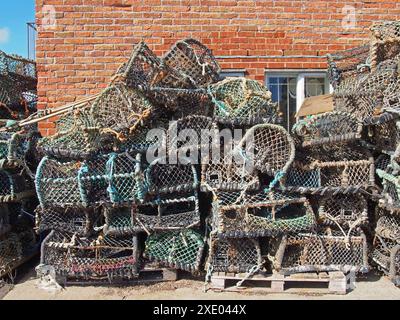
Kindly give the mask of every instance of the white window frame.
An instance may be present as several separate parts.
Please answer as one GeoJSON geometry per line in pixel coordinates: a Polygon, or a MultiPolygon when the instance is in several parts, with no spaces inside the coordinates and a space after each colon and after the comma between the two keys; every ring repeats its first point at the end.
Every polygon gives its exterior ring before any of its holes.
{"type": "Polygon", "coordinates": [[[280,69],[282,70],[274,69],[269,70],[265,70],[265,84],[268,88],[268,79],[271,77],[297,77],[296,96],[296,111],[298,112],[304,102],[305,98],[305,77],[318,77],[325,78],[325,84],[326,88],[329,88],[329,93],[333,93],[333,88],[329,81],[327,76],[327,72],[323,70],[295,69],[280,69]]]}
{"type": "Polygon", "coordinates": [[[224,77],[224,78],[231,77],[245,77],[246,71],[246,69],[223,69],[222,71],[221,69],[220,75],[227,74],[229,75],[225,76],[224,77]]]}

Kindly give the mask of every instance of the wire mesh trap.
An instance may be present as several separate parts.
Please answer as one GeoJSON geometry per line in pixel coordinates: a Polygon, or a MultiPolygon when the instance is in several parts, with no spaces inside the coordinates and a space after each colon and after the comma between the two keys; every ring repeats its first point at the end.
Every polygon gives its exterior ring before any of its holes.
{"type": "Polygon", "coordinates": [[[364,45],[359,47],[358,47],[332,54],[327,54],[328,60],[328,74],[330,82],[335,89],[344,79],[353,79],[357,77],[360,73],[366,73],[370,71],[369,57],[370,51],[370,45],[364,45]]]}
{"type": "Polygon", "coordinates": [[[216,237],[211,236],[210,243],[210,249],[207,264],[207,269],[213,272],[223,272],[242,273],[249,272],[256,267],[261,267],[264,262],[261,253],[260,245],[258,239],[247,238],[239,239],[219,239],[216,237]]]}
{"type": "Polygon", "coordinates": [[[59,208],[46,208],[44,209],[39,206],[36,210],[36,229],[38,233],[41,233],[53,230],[62,232],[66,232],[80,236],[90,236],[96,233],[95,228],[101,227],[101,216],[98,209],[83,209],[65,208],[67,209],[59,208]]]}
{"type": "Polygon", "coordinates": [[[0,170],[0,202],[17,202],[30,197],[34,195],[35,193],[33,184],[27,176],[23,174],[11,173],[8,171],[0,170]]]}
{"type": "Polygon", "coordinates": [[[197,40],[191,38],[180,41],[178,41],[162,59],[162,63],[177,74],[180,76],[177,80],[170,72],[166,72],[157,86],[175,88],[204,88],[213,83],[219,81],[220,66],[210,50],[197,40]]]}
{"type": "Polygon", "coordinates": [[[396,116],[387,121],[374,125],[368,126],[368,141],[372,146],[375,149],[390,155],[393,155],[396,151],[397,148],[400,143],[400,132],[399,125],[400,127],[400,122],[396,116]]]}
{"type": "Polygon", "coordinates": [[[368,272],[369,268],[368,261],[368,249],[366,237],[361,229],[354,230],[349,234],[345,236],[341,231],[327,229],[311,234],[302,234],[283,236],[281,240],[278,239],[270,244],[270,252],[273,257],[273,261],[274,269],[284,274],[300,273],[305,272],[319,272],[340,271],[347,272],[351,271],[358,272],[368,272]]]}
{"type": "Polygon", "coordinates": [[[58,232],[52,231],[42,243],[41,264],[54,267],[56,274],[70,280],[76,279],[81,280],[102,280],[112,282],[118,280],[130,280],[138,277],[139,261],[139,255],[136,236],[119,238],[107,236],[95,238],[83,238],[63,232],[58,232]]]}
{"type": "Polygon", "coordinates": [[[399,242],[394,240],[385,238],[376,233],[373,244],[373,249],[371,253],[371,258],[381,271],[385,273],[396,286],[400,286],[400,246],[399,242]]]}
{"type": "Polygon", "coordinates": [[[377,210],[377,215],[379,218],[376,224],[375,232],[380,236],[386,239],[389,239],[395,241],[400,241],[400,217],[392,212],[378,207],[377,210]]]}
{"type": "Polygon", "coordinates": [[[135,204],[131,207],[115,208],[104,208],[104,214],[106,221],[104,230],[105,234],[118,236],[125,235],[129,235],[144,231],[148,233],[160,231],[177,230],[198,226],[200,223],[200,216],[198,194],[196,192],[184,196],[177,194],[173,194],[165,196],[157,197],[143,204],[135,204]]]}
{"type": "Polygon", "coordinates": [[[348,145],[346,146],[329,146],[329,148],[320,148],[306,154],[297,153],[297,157],[292,166],[288,171],[285,182],[285,188],[291,191],[304,193],[321,194],[328,192],[339,193],[337,192],[352,193],[367,189],[375,185],[374,169],[374,160],[371,154],[367,150],[348,145]]]}
{"type": "Polygon", "coordinates": [[[271,97],[271,92],[257,81],[244,78],[228,78],[211,86],[208,90],[214,104],[214,119],[223,124],[246,125],[253,125],[261,123],[274,123],[278,122],[278,105],[272,102],[271,97]]]}
{"type": "Polygon", "coordinates": [[[145,171],[145,185],[146,191],[150,194],[166,194],[176,192],[182,193],[183,192],[189,192],[197,189],[199,185],[199,180],[196,168],[192,163],[180,162],[182,159],[176,159],[178,163],[170,163],[173,159],[166,157],[162,158],[159,158],[153,161],[145,171]]]}
{"type": "Polygon", "coordinates": [[[321,199],[318,212],[320,224],[324,225],[337,226],[348,228],[355,228],[368,223],[368,204],[366,199],[363,195],[358,193],[359,194],[339,194],[326,196],[321,199]]]}
{"type": "Polygon", "coordinates": [[[283,234],[312,231],[316,225],[316,220],[313,211],[306,198],[298,198],[280,193],[274,192],[250,192],[246,193],[240,192],[221,192],[217,194],[217,199],[213,204],[213,229],[220,238],[242,238],[275,237],[283,234]]]}
{"type": "Polygon", "coordinates": [[[35,180],[37,193],[42,207],[52,207],[56,206],[65,207],[88,207],[98,205],[104,202],[108,202],[112,204],[118,204],[131,203],[136,200],[143,187],[140,181],[137,177],[140,171],[140,155],[120,154],[111,153],[105,156],[100,156],[96,158],[82,162],[64,162],[53,159],[47,157],[43,158],[38,167],[35,180]]]}
{"type": "Polygon", "coordinates": [[[194,273],[200,271],[204,249],[204,236],[197,232],[191,229],[187,229],[180,231],[176,231],[158,232],[150,235],[146,241],[146,248],[144,254],[145,257],[151,261],[155,261],[164,266],[188,271],[194,273]]]}
{"type": "Polygon", "coordinates": [[[350,114],[342,112],[331,112],[313,116],[303,120],[294,125],[292,131],[302,143],[302,147],[314,146],[319,145],[353,141],[361,138],[361,133],[364,125],[356,118],[350,114]]]}
{"type": "Polygon", "coordinates": [[[395,57],[400,54],[400,23],[397,21],[390,22],[383,22],[375,23],[371,28],[371,34],[372,36],[370,57],[372,68],[375,68],[382,62],[395,57]]]}

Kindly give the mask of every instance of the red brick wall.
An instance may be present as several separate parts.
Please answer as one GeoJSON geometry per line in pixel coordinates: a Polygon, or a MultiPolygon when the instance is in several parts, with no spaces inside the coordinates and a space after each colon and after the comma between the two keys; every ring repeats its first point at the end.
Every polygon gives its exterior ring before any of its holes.
{"type": "MultiPolygon", "coordinates": [[[[400,2],[396,0],[339,1],[335,0],[318,1],[308,0],[261,0],[249,1],[213,0],[36,0],[37,21],[38,27],[37,54],[39,85],[40,108],[49,108],[71,102],[86,95],[97,93],[106,86],[110,78],[118,67],[129,55],[134,44],[143,39],[159,54],[165,53],[176,40],[188,37],[197,38],[214,50],[215,55],[220,56],[221,66],[225,69],[246,69],[248,77],[264,82],[265,69],[315,69],[326,68],[325,59],[320,57],[327,53],[355,46],[368,40],[368,27],[375,21],[400,19],[400,2]],[[344,28],[347,12],[342,8],[346,5],[354,7],[356,22],[351,29],[344,28]],[[51,5],[55,10],[55,27],[46,29],[45,24],[49,19],[49,14],[43,11],[43,6],[51,5]],[[241,56],[235,58],[225,56],[241,56]],[[301,55],[306,57],[292,57],[301,55]]],[[[41,123],[42,134],[52,134],[54,130],[53,122],[41,123]]]]}

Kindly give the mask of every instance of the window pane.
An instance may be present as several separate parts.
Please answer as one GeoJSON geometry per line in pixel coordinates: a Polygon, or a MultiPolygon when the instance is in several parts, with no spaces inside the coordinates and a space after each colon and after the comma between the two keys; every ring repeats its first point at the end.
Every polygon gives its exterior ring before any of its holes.
{"type": "Polygon", "coordinates": [[[309,97],[321,95],[325,94],[326,92],[325,78],[317,77],[306,77],[305,80],[305,98],[309,97]]]}

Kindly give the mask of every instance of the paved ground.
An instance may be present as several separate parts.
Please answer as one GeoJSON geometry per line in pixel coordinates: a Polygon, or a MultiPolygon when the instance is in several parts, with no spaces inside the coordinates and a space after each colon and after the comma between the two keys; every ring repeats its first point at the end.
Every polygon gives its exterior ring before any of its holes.
{"type": "Polygon", "coordinates": [[[68,300],[96,300],[100,299],[117,300],[127,299],[125,300],[184,299],[194,300],[237,299],[285,299],[290,300],[313,299],[338,299],[342,300],[349,299],[385,299],[400,300],[400,289],[396,288],[387,278],[375,274],[371,274],[367,277],[360,279],[356,284],[356,288],[345,296],[337,295],[305,294],[295,294],[291,293],[279,294],[220,293],[212,292],[205,293],[203,281],[198,280],[181,280],[177,282],[169,283],[161,283],[144,286],[137,286],[120,288],[108,287],[70,287],[58,293],[51,293],[37,288],[33,266],[27,266],[17,280],[18,282],[15,286],[3,299],[8,300],[59,300],[63,299],[68,300]]]}

